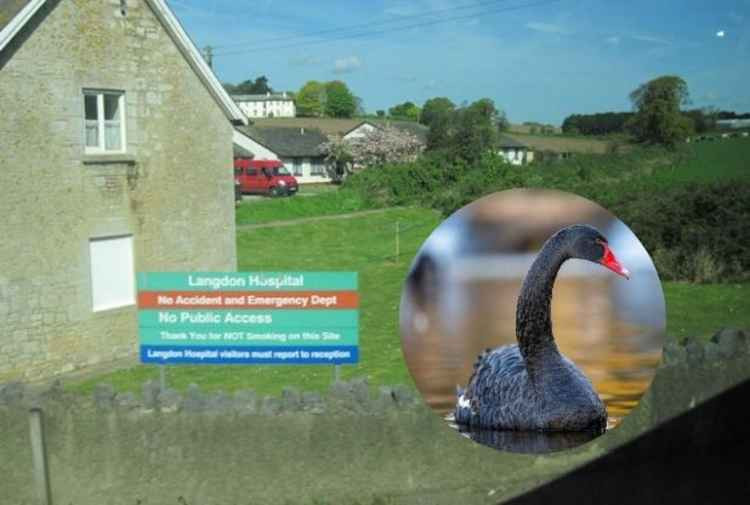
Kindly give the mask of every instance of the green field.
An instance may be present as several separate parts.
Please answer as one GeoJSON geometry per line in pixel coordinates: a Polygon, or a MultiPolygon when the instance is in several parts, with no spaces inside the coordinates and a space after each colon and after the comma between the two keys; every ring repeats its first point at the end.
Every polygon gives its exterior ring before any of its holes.
{"type": "Polygon", "coordinates": [[[750,177],[750,138],[730,138],[709,142],[693,143],[686,146],[685,153],[677,164],[669,171],[665,171],[664,176],[683,181],[710,182],[719,179],[746,179],[750,177]]]}
{"type": "MultiPolygon", "coordinates": [[[[359,272],[361,304],[360,311],[360,364],[342,366],[342,377],[366,376],[373,385],[407,383],[411,381],[403,361],[397,324],[401,285],[411,260],[423,241],[441,220],[437,213],[423,209],[392,209],[377,214],[333,221],[327,220],[296,226],[271,227],[239,232],[237,239],[239,271],[264,270],[331,270],[359,272]],[[399,243],[400,257],[395,259],[395,229],[398,221],[401,230],[399,243]]],[[[202,389],[230,391],[247,388],[263,393],[278,393],[284,386],[293,385],[309,390],[325,390],[333,378],[333,368],[324,366],[204,366],[169,367],[169,386],[183,390],[191,383],[199,383],[202,389]]],[[[139,365],[133,368],[95,377],[73,385],[72,390],[90,392],[97,382],[106,381],[122,391],[136,391],[146,379],[159,377],[156,366],[139,365]]]]}
{"type": "MultiPolygon", "coordinates": [[[[365,199],[348,188],[315,187],[310,189],[311,196],[243,201],[237,208],[237,247],[240,270],[334,270],[359,272],[361,301],[360,320],[360,343],[361,361],[357,366],[343,366],[343,377],[366,376],[373,385],[411,382],[402,358],[397,322],[401,286],[410,262],[420,245],[443,218],[435,211],[419,208],[385,209],[379,213],[338,219],[307,222],[285,226],[245,229],[240,226],[355,212],[366,208],[365,199]],[[395,231],[397,221],[400,227],[400,256],[395,258],[395,231]]],[[[571,159],[559,164],[561,173],[571,169],[567,164],[580,163],[578,169],[600,161],[605,175],[627,169],[627,163],[637,163],[637,186],[652,187],[690,181],[745,178],[749,177],[750,141],[746,139],[725,139],[717,142],[688,145],[677,153],[655,150],[629,153],[623,157],[571,159]]],[[[668,333],[673,339],[689,335],[707,338],[723,326],[750,327],[750,284],[697,284],[666,282],[664,286],[668,316],[668,333]]],[[[181,390],[195,382],[204,389],[230,391],[247,387],[263,393],[278,393],[284,386],[292,385],[309,390],[325,390],[333,377],[332,366],[177,366],[169,368],[169,385],[181,390]]],[[[156,366],[139,366],[69,384],[72,390],[90,392],[98,381],[111,382],[118,390],[137,391],[145,380],[158,377],[156,366]]],[[[618,180],[603,180],[612,190],[629,191],[634,189],[618,180]]]]}
{"type": "MultiPolygon", "coordinates": [[[[438,214],[430,210],[412,208],[386,210],[381,213],[333,221],[324,220],[291,226],[261,228],[238,232],[237,241],[240,270],[334,270],[359,272],[361,301],[360,318],[360,364],[342,366],[342,377],[366,376],[372,385],[407,383],[411,381],[403,361],[397,324],[401,286],[411,260],[423,241],[442,220],[438,214]],[[400,229],[400,258],[395,258],[395,231],[397,221],[400,229]]],[[[668,314],[668,330],[671,336],[699,335],[708,336],[723,326],[750,327],[750,312],[747,301],[750,296],[750,284],[696,285],[681,283],[664,283],[668,314]]],[[[175,366],[168,369],[170,386],[182,391],[191,383],[198,383],[202,389],[230,391],[247,388],[262,393],[277,393],[285,386],[291,385],[310,390],[326,390],[333,377],[332,367],[320,366],[175,366]]],[[[111,382],[119,391],[137,391],[145,380],[158,378],[156,366],[140,366],[94,377],[68,385],[72,390],[89,393],[97,382],[111,382]]]]}
{"type": "Polygon", "coordinates": [[[269,197],[251,200],[245,200],[236,207],[236,225],[247,225],[260,224],[283,220],[340,214],[361,210],[368,208],[359,194],[346,190],[339,190],[336,186],[318,187],[307,189],[303,187],[300,192],[309,192],[311,196],[297,195],[292,197],[274,198],[269,197]]]}
{"type": "Polygon", "coordinates": [[[676,282],[667,282],[663,284],[666,302],[667,314],[667,329],[670,337],[679,339],[688,336],[707,338],[724,326],[746,329],[750,329],[750,284],[695,284],[676,282]]]}

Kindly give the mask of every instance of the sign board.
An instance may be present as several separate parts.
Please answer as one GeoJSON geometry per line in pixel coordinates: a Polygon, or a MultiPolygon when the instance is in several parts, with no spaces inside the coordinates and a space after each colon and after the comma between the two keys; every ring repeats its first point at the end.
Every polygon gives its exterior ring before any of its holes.
{"type": "Polygon", "coordinates": [[[145,363],[168,364],[337,364],[358,362],[358,313],[359,301],[357,272],[157,272],[138,274],[138,319],[141,361],[145,363]]]}

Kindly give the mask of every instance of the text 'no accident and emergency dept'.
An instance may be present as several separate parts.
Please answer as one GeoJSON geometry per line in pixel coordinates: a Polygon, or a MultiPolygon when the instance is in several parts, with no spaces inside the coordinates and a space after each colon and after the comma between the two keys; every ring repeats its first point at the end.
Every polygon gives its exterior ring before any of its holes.
{"type": "Polygon", "coordinates": [[[145,363],[172,364],[337,364],[358,362],[358,309],[359,305],[357,272],[156,272],[138,274],[138,318],[141,361],[145,363]]]}

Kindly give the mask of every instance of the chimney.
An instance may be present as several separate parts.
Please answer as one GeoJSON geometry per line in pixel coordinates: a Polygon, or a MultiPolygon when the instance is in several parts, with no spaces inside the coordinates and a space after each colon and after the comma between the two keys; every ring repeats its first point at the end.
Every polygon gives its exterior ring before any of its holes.
{"type": "Polygon", "coordinates": [[[270,92],[268,90],[266,93],[266,96],[270,96],[270,92]]]}
{"type": "Polygon", "coordinates": [[[303,135],[304,135],[305,132],[304,127],[301,127],[300,130],[300,134],[303,135]]]}
{"type": "Polygon", "coordinates": [[[287,96],[287,94],[285,90],[283,93],[283,98],[286,98],[287,96]]]}

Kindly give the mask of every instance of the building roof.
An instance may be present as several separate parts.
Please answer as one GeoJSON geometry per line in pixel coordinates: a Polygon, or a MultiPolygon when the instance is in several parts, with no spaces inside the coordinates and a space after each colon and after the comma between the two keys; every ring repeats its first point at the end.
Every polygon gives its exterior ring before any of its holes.
{"type": "Polygon", "coordinates": [[[347,133],[358,127],[365,122],[380,127],[388,125],[408,131],[416,135],[420,141],[426,142],[427,134],[429,129],[425,126],[412,121],[396,120],[370,119],[352,118],[354,119],[335,118],[294,117],[296,118],[260,118],[254,119],[255,125],[259,127],[301,127],[318,129],[330,138],[341,138],[347,133]]]}
{"type": "MultiPolygon", "coordinates": [[[[244,114],[230,97],[207,64],[164,0],[145,0],[174,42],[193,70],[230,121],[236,124],[248,124],[248,120],[244,114]]],[[[0,0],[0,53],[15,36],[48,0],[0,0]]]]}
{"type": "Polygon", "coordinates": [[[282,157],[317,157],[323,155],[319,147],[329,139],[319,129],[300,127],[275,127],[241,126],[236,128],[244,134],[282,157]]]}
{"type": "Polygon", "coordinates": [[[233,143],[233,149],[234,151],[233,156],[236,158],[250,158],[250,159],[254,158],[254,154],[242,146],[236,143],[233,143]]]}
{"type": "Polygon", "coordinates": [[[0,0],[0,32],[2,32],[10,22],[20,11],[30,3],[30,0],[0,0]]]}
{"type": "Polygon", "coordinates": [[[517,140],[506,135],[500,134],[498,138],[498,147],[505,148],[509,148],[528,149],[529,147],[525,144],[517,140]]]}
{"type": "Polygon", "coordinates": [[[229,96],[236,101],[252,101],[256,102],[261,101],[277,101],[282,100],[289,101],[293,101],[293,98],[285,93],[279,94],[233,94],[229,96]]]}

